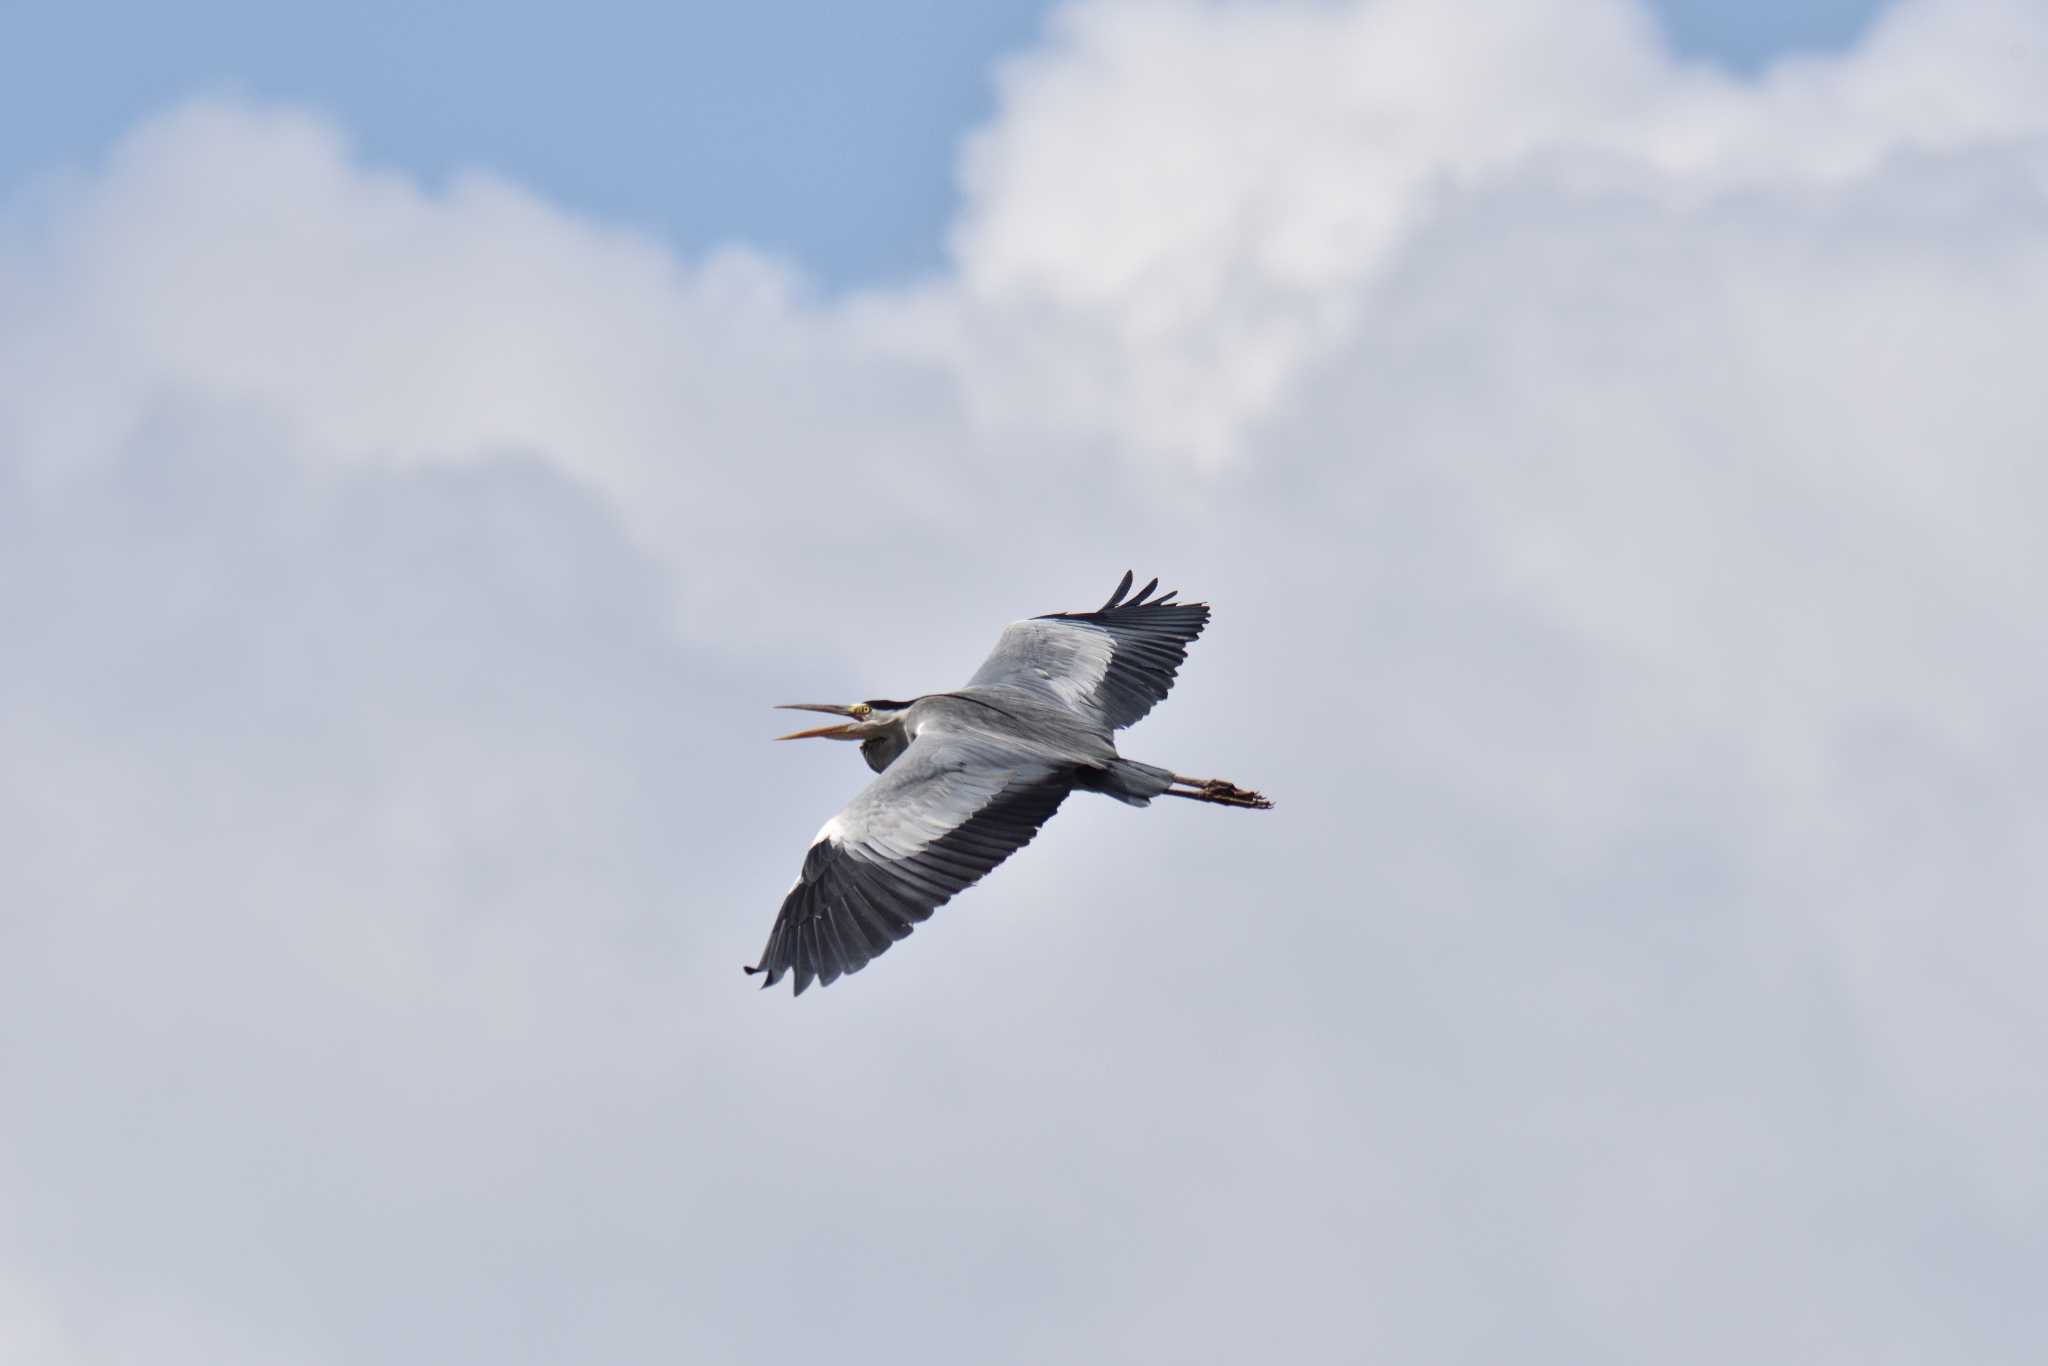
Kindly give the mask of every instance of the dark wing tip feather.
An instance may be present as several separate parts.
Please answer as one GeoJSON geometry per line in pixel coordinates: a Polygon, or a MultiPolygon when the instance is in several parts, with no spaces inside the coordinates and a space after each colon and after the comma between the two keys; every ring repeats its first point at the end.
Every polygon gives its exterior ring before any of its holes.
{"type": "Polygon", "coordinates": [[[1168,590],[1153,597],[1160,581],[1155,576],[1133,596],[1130,591],[1135,581],[1135,573],[1126,570],[1115,590],[1101,607],[1088,612],[1074,611],[1042,614],[1041,619],[1091,620],[1114,612],[1127,612],[1137,609],[1154,609],[1170,607],[1199,611],[1206,618],[1210,605],[1203,602],[1177,602],[1178,590],[1168,590]]]}
{"type": "Polygon", "coordinates": [[[1102,607],[1087,612],[1073,611],[1042,614],[1039,620],[1074,620],[1112,627],[1127,625],[1140,628],[1143,634],[1163,637],[1170,635],[1183,644],[1195,638],[1206,624],[1211,610],[1209,603],[1198,601],[1177,601],[1179,590],[1170,590],[1152,597],[1159,581],[1155,577],[1133,597],[1128,593],[1135,576],[1127,571],[1116,591],[1102,607]]]}
{"type": "Polygon", "coordinates": [[[1098,611],[1108,611],[1118,607],[1131,587],[1134,581],[1134,572],[1127,570],[1112,595],[1098,611]]]}

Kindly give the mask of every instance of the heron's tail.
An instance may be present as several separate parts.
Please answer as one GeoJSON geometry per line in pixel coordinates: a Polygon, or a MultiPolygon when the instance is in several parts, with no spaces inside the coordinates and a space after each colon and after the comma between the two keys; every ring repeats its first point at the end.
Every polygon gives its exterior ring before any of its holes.
{"type": "Polygon", "coordinates": [[[1175,776],[1169,769],[1128,759],[1116,758],[1106,769],[1094,771],[1082,785],[1134,806],[1148,806],[1151,798],[1166,792],[1174,785],[1175,776]]]}

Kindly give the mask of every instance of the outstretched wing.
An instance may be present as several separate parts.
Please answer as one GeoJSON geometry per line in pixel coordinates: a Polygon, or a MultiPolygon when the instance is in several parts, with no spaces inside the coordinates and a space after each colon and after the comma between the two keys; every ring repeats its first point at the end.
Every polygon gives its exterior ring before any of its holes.
{"type": "Polygon", "coordinates": [[[759,964],[746,971],[766,974],[765,988],[793,971],[798,995],[815,979],[825,985],[858,970],[911,932],[912,927],[1030,841],[1072,788],[1067,771],[1007,748],[989,737],[946,733],[926,727],[900,757],[822,828],[805,858],[801,874],[782,904],[759,964]]]}
{"type": "Polygon", "coordinates": [[[1155,578],[1127,602],[1134,575],[1127,572],[1109,601],[1095,612],[1049,614],[1007,626],[990,656],[970,680],[968,686],[1005,686],[1033,692],[1098,720],[1112,731],[1132,725],[1168,694],[1189,644],[1201,634],[1211,611],[1204,603],[1173,603],[1173,591],[1148,601],[1158,582],[1155,578]]]}

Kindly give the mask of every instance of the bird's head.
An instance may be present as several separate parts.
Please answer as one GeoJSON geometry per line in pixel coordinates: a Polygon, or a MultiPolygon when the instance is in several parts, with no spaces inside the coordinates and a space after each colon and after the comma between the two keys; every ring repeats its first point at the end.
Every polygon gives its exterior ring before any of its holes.
{"type": "Polygon", "coordinates": [[[842,740],[864,740],[886,730],[897,722],[912,703],[887,700],[871,700],[848,705],[832,704],[782,704],[779,709],[804,710],[851,718],[848,723],[799,731],[775,738],[782,740],[805,738],[830,738],[842,740]]]}

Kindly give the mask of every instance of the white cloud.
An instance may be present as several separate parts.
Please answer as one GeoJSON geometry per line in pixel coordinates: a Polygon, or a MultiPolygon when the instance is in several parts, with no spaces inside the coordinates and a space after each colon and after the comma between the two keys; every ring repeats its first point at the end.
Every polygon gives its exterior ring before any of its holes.
{"type": "Polygon", "coordinates": [[[1472,189],[1526,174],[1560,187],[1611,185],[1631,199],[1690,202],[1740,189],[1813,191],[1868,173],[1897,152],[1989,145],[2043,131],[2037,75],[2046,60],[2038,14],[2025,6],[1973,3],[1901,5],[1880,22],[1854,61],[1785,63],[1755,86],[1673,60],[1658,44],[1647,12],[1626,0],[1497,0],[1449,6],[1416,0],[1364,4],[1256,6],[1131,3],[1065,9],[1053,44],[1008,68],[1003,119],[973,138],[965,164],[970,199],[954,236],[960,276],[944,288],[945,346],[979,352],[978,396],[1006,416],[1047,415],[1059,429],[1107,432],[1145,451],[1188,452],[1212,462],[1241,453],[1245,425],[1284,406],[1300,373],[1370,323],[1368,288],[1472,189]]]}
{"type": "Polygon", "coordinates": [[[1750,85],[1672,61],[1631,6],[1080,5],[1006,79],[1000,117],[970,143],[954,272],[909,290],[819,299],[793,268],[739,248],[691,262],[482,175],[429,189],[360,165],[338,131],[304,112],[202,101],[137,128],[105,165],[18,195],[0,225],[0,605],[16,667],[0,675],[0,1043],[18,1110],[0,1147],[0,1306],[38,1354],[122,1360],[151,1343],[199,1359],[960,1357],[1041,1361],[1085,1340],[1132,1359],[1329,1358],[2019,1360],[2038,1337],[2043,1187],[2043,760],[2038,358],[2048,339],[2048,18],[2019,4],[1902,3],[1847,57],[1784,64],[1750,85]],[[800,1002],[756,997],[739,978],[808,835],[864,773],[848,756],[770,749],[768,703],[957,682],[1008,616],[1085,601],[1128,562],[1218,604],[1177,694],[1125,747],[1273,791],[1270,819],[1073,802],[1032,850],[861,977],[800,1002]]]}

